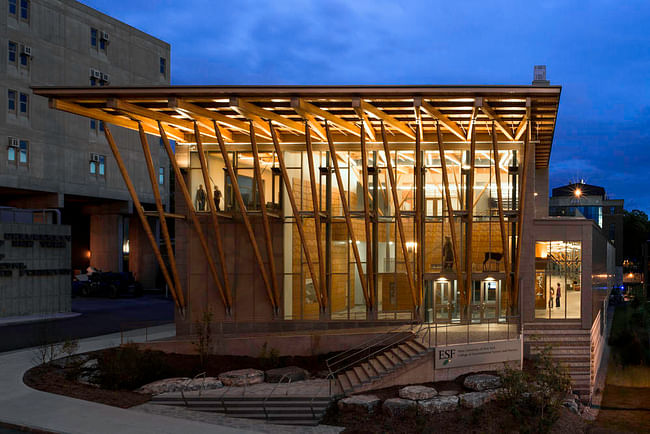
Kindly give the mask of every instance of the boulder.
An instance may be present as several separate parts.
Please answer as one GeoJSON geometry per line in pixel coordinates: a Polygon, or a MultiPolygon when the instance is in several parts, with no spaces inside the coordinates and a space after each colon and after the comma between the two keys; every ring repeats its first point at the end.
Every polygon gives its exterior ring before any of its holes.
{"type": "Polygon", "coordinates": [[[281,381],[285,383],[290,381],[293,382],[298,381],[302,381],[307,379],[309,375],[307,371],[299,367],[293,366],[279,368],[268,370],[265,373],[266,382],[271,383],[277,383],[281,381]]]}
{"type": "Polygon", "coordinates": [[[88,370],[96,370],[98,366],[98,359],[94,358],[86,361],[80,366],[81,369],[88,370]]]}
{"type": "Polygon", "coordinates": [[[577,414],[581,413],[580,412],[579,406],[577,402],[573,399],[567,399],[563,402],[563,406],[569,409],[572,413],[577,414]]]}
{"type": "Polygon", "coordinates": [[[342,411],[349,411],[365,413],[374,413],[378,408],[381,401],[376,395],[355,395],[339,400],[338,403],[338,408],[342,411]]]}
{"type": "Polygon", "coordinates": [[[436,388],[419,385],[415,385],[413,386],[407,386],[399,390],[399,397],[404,399],[417,400],[423,400],[430,399],[437,395],[436,388]]]}
{"type": "Polygon", "coordinates": [[[151,383],[145,385],[135,390],[135,392],[139,393],[155,395],[168,392],[176,392],[182,389],[183,384],[187,383],[191,379],[184,377],[174,377],[155,381],[151,383]]]}
{"type": "Polygon", "coordinates": [[[438,392],[438,396],[455,396],[459,394],[459,391],[455,390],[443,390],[438,392]]]}
{"type": "Polygon", "coordinates": [[[458,396],[438,396],[431,399],[427,400],[418,401],[418,411],[423,414],[433,414],[456,410],[458,408],[459,400],[458,396]]]}
{"type": "Polygon", "coordinates": [[[472,375],[466,377],[463,384],[467,388],[476,391],[482,391],[491,389],[495,389],[501,386],[501,381],[500,377],[494,375],[480,374],[472,375]]]}
{"type": "Polygon", "coordinates": [[[243,369],[230,371],[219,374],[218,379],[226,386],[240,386],[256,384],[264,382],[264,372],[259,370],[248,368],[250,369],[243,369]]]}
{"type": "Polygon", "coordinates": [[[416,401],[400,398],[391,398],[384,401],[383,405],[383,409],[385,413],[392,417],[401,416],[405,415],[408,411],[412,409],[416,409],[417,404],[416,401]]]}
{"type": "Polygon", "coordinates": [[[223,383],[216,377],[207,377],[203,378],[196,378],[189,381],[184,384],[184,391],[209,390],[218,389],[223,387],[223,383]]]}
{"type": "Polygon", "coordinates": [[[495,391],[484,391],[480,392],[472,392],[466,393],[459,395],[459,402],[462,407],[470,409],[476,408],[481,406],[495,399],[497,395],[495,391]]]}

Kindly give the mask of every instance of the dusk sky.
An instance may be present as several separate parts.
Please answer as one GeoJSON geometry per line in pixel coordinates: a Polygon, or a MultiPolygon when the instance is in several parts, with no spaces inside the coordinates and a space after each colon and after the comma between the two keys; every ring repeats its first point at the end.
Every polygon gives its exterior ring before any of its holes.
{"type": "Polygon", "coordinates": [[[534,64],[547,64],[547,79],[563,87],[551,160],[551,187],[581,180],[605,187],[611,197],[625,199],[627,209],[638,208],[650,213],[649,83],[650,75],[650,1],[460,1],[456,2],[331,0],[314,1],[282,0],[256,1],[82,0],[86,4],[172,44],[171,84],[491,84],[531,84],[534,64]]]}

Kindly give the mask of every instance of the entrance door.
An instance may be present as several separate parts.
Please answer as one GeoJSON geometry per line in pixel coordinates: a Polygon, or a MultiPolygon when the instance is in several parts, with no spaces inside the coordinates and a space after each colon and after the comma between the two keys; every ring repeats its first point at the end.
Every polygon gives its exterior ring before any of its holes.
{"type": "Polygon", "coordinates": [[[449,321],[453,319],[455,308],[455,295],[452,290],[452,286],[450,282],[446,280],[439,280],[434,282],[434,304],[435,320],[449,321]]]}
{"type": "Polygon", "coordinates": [[[499,282],[495,280],[484,280],[482,283],[483,309],[482,310],[483,317],[480,319],[493,319],[498,317],[498,300],[500,299],[499,295],[499,282]]]}

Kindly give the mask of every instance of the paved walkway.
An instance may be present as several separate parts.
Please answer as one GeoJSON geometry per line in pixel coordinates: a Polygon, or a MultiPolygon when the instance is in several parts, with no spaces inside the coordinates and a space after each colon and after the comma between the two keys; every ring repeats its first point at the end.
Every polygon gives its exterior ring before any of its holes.
{"type": "MultiPolygon", "coordinates": [[[[26,386],[22,380],[24,372],[32,367],[33,348],[0,354],[0,421],[4,422],[53,432],[72,433],[181,433],[186,434],[212,432],[231,433],[254,432],[254,430],[247,430],[196,421],[113,407],[34,390],[26,386]]],[[[80,353],[119,345],[120,333],[80,340],[80,353]]],[[[174,324],[152,328],[148,333],[149,339],[157,339],[169,337],[175,334],[174,324]]],[[[144,331],[139,338],[144,339],[144,331]]]]}

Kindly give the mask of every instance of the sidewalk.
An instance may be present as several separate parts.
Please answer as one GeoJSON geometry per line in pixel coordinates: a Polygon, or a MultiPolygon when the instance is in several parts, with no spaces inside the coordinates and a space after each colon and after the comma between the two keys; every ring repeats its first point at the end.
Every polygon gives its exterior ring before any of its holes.
{"type": "MultiPolygon", "coordinates": [[[[39,391],[27,387],[22,381],[23,373],[32,367],[33,348],[0,354],[0,421],[7,423],[51,432],[74,433],[179,433],[187,434],[211,432],[230,433],[241,433],[246,431],[217,425],[118,408],[39,391]]],[[[120,345],[120,333],[80,340],[80,353],[120,345]]],[[[150,329],[148,333],[149,339],[160,339],[175,336],[175,325],[169,324],[150,329]]],[[[144,330],[139,334],[140,340],[144,340],[144,330]]],[[[131,332],[129,339],[137,340],[131,332]]]]}

